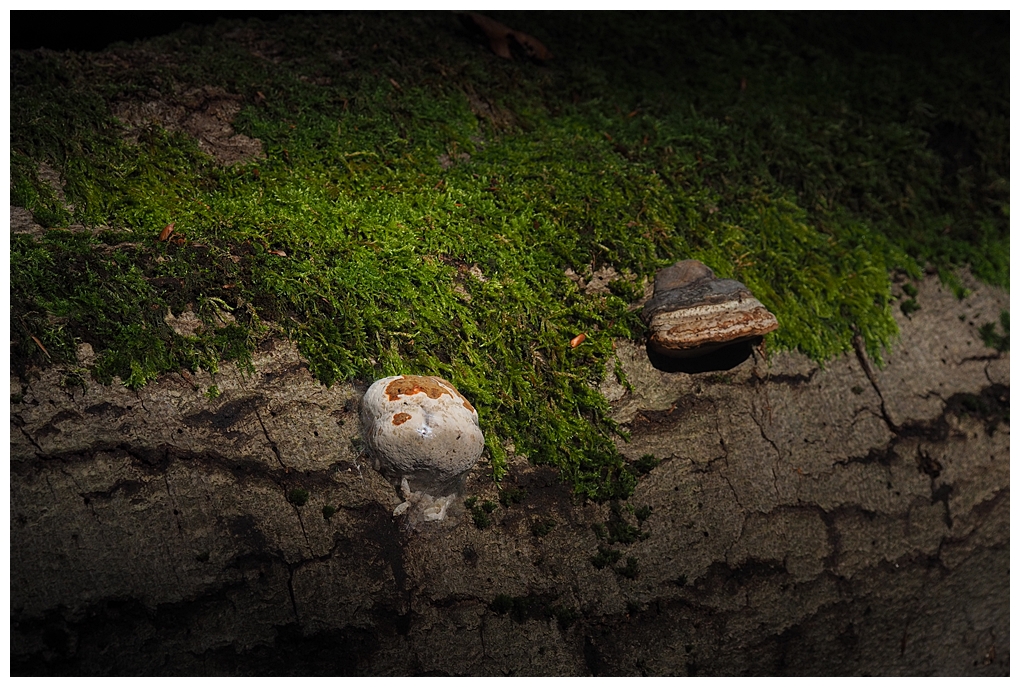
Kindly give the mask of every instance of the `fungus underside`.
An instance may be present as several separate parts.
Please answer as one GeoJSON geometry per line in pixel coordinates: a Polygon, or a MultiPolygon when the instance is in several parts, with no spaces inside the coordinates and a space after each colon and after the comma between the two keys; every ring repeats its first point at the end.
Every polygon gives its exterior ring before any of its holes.
{"type": "Polygon", "coordinates": [[[258,341],[274,333],[292,338],[324,384],[404,373],[441,375],[457,386],[478,410],[495,479],[506,473],[505,441],[537,463],[554,464],[580,495],[600,499],[628,496],[636,482],[615,447],[607,402],[592,386],[613,369],[613,337],[641,337],[643,326],[627,306],[658,268],[691,257],[747,285],[781,322],[766,342],[771,350],[798,349],[820,362],[848,350],[856,330],[875,359],[895,337],[890,272],[900,269],[916,279],[929,264],[952,283],[954,268],[966,265],[983,281],[1008,285],[1008,34],[964,14],[953,21],[914,15],[922,25],[904,35],[898,17],[762,14],[497,14],[501,21],[541,39],[557,56],[548,66],[496,58],[447,14],[284,16],[272,27],[257,20],[188,28],[148,42],[149,56],[123,44],[103,54],[11,53],[11,198],[48,228],[80,224],[100,231],[50,231],[40,238],[11,236],[11,364],[19,371],[56,360],[74,364],[76,344],[90,342],[98,357],[81,375],[138,387],[165,372],[235,360],[247,365],[258,341]],[[234,130],[262,141],[266,158],[220,167],[188,135],[152,125],[137,131],[137,143],[122,142],[111,102],[179,102],[182,92],[213,85],[244,99],[234,130]],[[163,321],[191,307],[210,326],[225,305],[236,321],[186,338],[163,321]],[[563,271],[586,274],[608,264],[621,275],[608,295],[586,295],[563,271]],[[60,173],[68,208],[40,176],[39,162],[60,173]],[[156,240],[169,222],[181,242],[156,240]]]}

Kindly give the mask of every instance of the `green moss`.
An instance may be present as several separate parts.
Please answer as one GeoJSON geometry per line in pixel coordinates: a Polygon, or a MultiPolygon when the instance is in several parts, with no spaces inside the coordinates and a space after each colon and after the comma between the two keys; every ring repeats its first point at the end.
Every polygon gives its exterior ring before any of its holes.
{"type": "Polygon", "coordinates": [[[307,504],[310,495],[308,491],[302,488],[296,487],[291,489],[287,493],[287,500],[296,506],[300,507],[307,504]]]}
{"type": "Polygon", "coordinates": [[[492,524],[491,514],[496,510],[497,504],[490,500],[486,500],[480,503],[477,496],[472,496],[465,499],[464,503],[470,514],[475,525],[479,529],[484,529],[488,527],[492,524]]]}
{"type": "Polygon", "coordinates": [[[556,527],[556,521],[551,518],[538,518],[532,523],[531,530],[534,537],[541,538],[550,533],[556,527]]]}
{"type": "Polygon", "coordinates": [[[611,282],[608,285],[610,292],[628,303],[638,301],[643,295],[643,290],[640,285],[632,281],[619,279],[611,282]]]}
{"type": "Polygon", "coordinates": [[[489,607],[494,612],[502,615],[510,612],[515,606],[515,602],[514,597],[506,594],[498,594],[493,600],[489,607]]]}
{"type": "Polygon", "coordinates": [[[513,596],[501,594],[496,596],[490,606],[490,610],[501,615],[507,615],[516,622],[522,623],[532,618],[541,616],[544,608],[543,600],[536,596],[513,596]]]}
{"type": "Polygon", "coordinates": [[[648,534],[639,528],[627,522],[623,516],[623,510],[619,502],[614,500],[611,504],[611,511],[609,519],[605,525],[606,539],[609,544],[619,543],[626,544],[630,544],[647,538],[648,534]]]}
{"type": "Polygon", "coordinates": [[[1001,333],[996,331],[996,322],[991,322],[985,323],[979,327],[979,334],[985,345],[1000,352],[1005,352],[1009,350],[1009,312],[1004,310],[1000,312],[999,325],[1001,333]]]}
{"type": "Polygon", "coordinates": [[[600,569],[610,566],[616,563],[622,556],[620,551],[599,545],[597,554],[590,559],[595,568],[600,569]]]}
{"type": "Polygon", "coordinates": [[[634,462],[633,467],[642,475],[649,473],[659,465],[661,461],[652,454],[643,454],[638,460],[634,462]]]}
{"type": "Polygon", "coordinates": [[[653,510],[652,506],[647,505],[634,509],[635,517],[638,519],[639,523],[643,523],[650,517],[653,510]]]}
{"type": "Polygon", "coordinates": [[[332,516],[336,514],[337,508],[331,505],[325,505],[322,509],[322,513],[325,520],[331,520],[332,516]]]}
{"type": "Polygon", "coordinates": [[[987,405],[980,396],[972,394],[963,394],[960,398],[960,405],[963,410],[970,413],[980,415],[988,412],[988,407],[987,405]]]}
{"type": "Polygon", "coordinates": [[[527,491],[518,487],[507,486],[500,491],[499,500],[500,503],[503,507],[508,508],[512,505],[523,502],[527,496],[527,491]]]}
{"type": "Polygon", "coordinates": [[[513,596],[505,594],[498,594],[489,605],[489,609],[499,615],[507,615],[517,623],[522,623],[528,620],[539,619],[555,619],[562,630],[566,630],[581,616],[578,610],[558,604],[551,603],[550,599],[546,596],[534,594],[526,596],[513,596]]]}
{"type": "Polygon", "coordinates": [[[488,514],[481,510],[477,509],[473,509],[471,512],[472,520],[478,529],[487,529],[492,523],[491,519],[488,514]]]}
{"type": "Polygon", "coordinates": [[[84,224],[97,232],[49,232],[40,240],[11,237],[12,365],[17,369],[73,359],[77,343],[90,342],[98,356],[90,375],[138,388],[162,373],[186,368],[214,370],[225,359],[247,365],[261,338],[277,332],[295,341],[318,379],[327,383],[411,372],[443,375],[478,408],[495,480],[506,473],[506,440],[536,463],[554,465],[580,496],[601,499],[626,498],[637,482],[612,442],[617,430],[596,387],[612,357],[613,337],[642,337],[644,326],[628,306],[659,267],[690,256],[746,283],[779,318],[780,329],[766,339],[770,349],[797,349],[819,361],[848,350],[857,331],[876,360],[895,336],[890,271],[899,268],[915,279],[929,263],[962,295],[952,269],[965,264],[991,284],[1008,284],[1008,33],[994,28],[976,45],[958,25],[982,21],[967,14],[948,24],[932,16],[788,15],[515,14],[496,16],[548,43],[558,58],[546,66],[501,60],[464,36],[449,15],[298,15],[246,26],[254,34],[272,33],[275,59],[253,58],[243,40],[224,40],[230,24],[188,28],[147,44],[175,59],[140,63],[127,47],[115,68],[101,55],[11,53],[11,197],[48,228],[84,224]],[[134,131],[138,143],[125,143],[110,112],[116,102],[162,100],[176,106],[196,86],[216,86],[242,98],[234,129],[263,142],[265,158],[221,168],[187,134],[151,125],[134,131]],[[563,274],[609,266],[622,275],[605,294],[585,294],[563,274]],[[163,319],[191,308],[207,326],[194,337],[179,336],[163,319]],[[40,162],[60,173],[67,204],[39,177],[40,162]],[[180,242],[156,239],[170,221],[180,242]]]}
{"type": "Polygon", "coordinates": [[[617,543],[629,544],[638,541],[642,534],[639,528],[629,524],[623,517],[618,501],[613,501],[610,517],[606,524],[607,536],[607,540],[610,544],[617,543]]]}
{"type": "Polygon", "coordinates": [[[911,298],[900,303],[900,308],[904,315],[909,316],[922,308],[915,299],[911,298]]]}
{"type": "Polygon", "coordinates": [[[634,557],[628,557],[625,565],[618,567],[614,569],[618,574],[625,578],[633,580],[637,578],[639,574],[639,567],[637,559],[634,557]]]}
{"type": "Polygon", "coordinates": [[[568,630],[577,620],[581,618],[581,614],[578,609],[557,605],[550,607],[550,612],[555,619],[562,630],[568,630]]]}

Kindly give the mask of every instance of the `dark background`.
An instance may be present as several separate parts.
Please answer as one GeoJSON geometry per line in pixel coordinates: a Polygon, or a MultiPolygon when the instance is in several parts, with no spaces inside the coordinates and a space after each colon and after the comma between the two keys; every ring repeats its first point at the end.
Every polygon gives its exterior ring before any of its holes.
{"type": "MultiPolygon", "coordinates": [[[[31,11],[11,11],[11,49],[33,49],[43,47],[53,50],[101,51],[113,42],[138,40],[172,32],[187,24],[196,25],[211,24],[221,18],[240,19],[254,17],[269,21],[292,12],[274,11],[193,11],[138,10],[130,11],[63,11],[59,10],[31,11]]],[[[846,41],[855,49],[903,51],[910,49],[919,36],[934,37],[949,44],[962,40],[975,45],[993,36],[1009,35],[1009,13],[998,11],[963,12],[939,11],[921,11],[843,12],[797,12],[803,20],[830,22],[840,26],[846,41]]],[[[653,21],[662,21],[663,13],[656,13],[653,21]]],[[[680,17],[683,13],[677,12],[672,14],[680,17]]]]}
{"type": "Polygon", "coordinates": [[[99,51],[117,41],[132,41],[170,33],[186,25],[212,24],[218,19],[256,17],[266,20],[273,20],[284,12],[278,11],[62,11],[11,11],[11,49],[33,49],[43,47],[54,50],[99,51]]]}

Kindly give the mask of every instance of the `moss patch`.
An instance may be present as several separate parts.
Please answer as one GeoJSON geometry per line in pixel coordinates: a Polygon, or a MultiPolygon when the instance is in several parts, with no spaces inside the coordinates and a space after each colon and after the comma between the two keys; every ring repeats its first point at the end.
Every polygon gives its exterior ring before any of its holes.
{"type": "Polygon", "coordinates": [[[298,507],[306,505],[309,499],[310,495],[308,491],[302,488],[297,487],[290,489],[287,493],[287,500],[291,503],[298,507]]]}
{"type": "Polygon", "coordinates": [[[607,403],[595,389],[612,359],[612,338],[642,336],[642,324],[627,307],[655,270],[680,258],[700,258],[721,276],[741,279],[777,315],[781,328],[766,340],[772,349],[798,349],[820,361],[849,349],[856,330],[876,359],[896,334],[889,273],[897,267],[916,277],[927,263],[949,278],[954,267],[967,264],[982,279],[1005,286],[1008,273],[1008,23],[977,17],[745,14],[498,14],[500,20],[540,38],[558,57],[548,65],[497,59],[449,14],[299,15],[273,22],[224,22],[97,54],[11,53],[11,202],[28,208],[43,226],[80,229],[11,238],[12,364],[19,370],[54,360],[73,361],[77,345],[89,342],[98,357],[87,370],[95,379],[141,386],[162,372],[248,360],[260,338],[276,331],[294,340],[324,383],[404,373],[438,374],[454,382],[478,409],[495,479],[506,474],[505,440],[536,463],[554,464],[581,495],[600,499],[628,496],[636,482],[615,447],[607,403]],[[262,142],[264,157],[223,167],[176,124],[196,89],[208,87],[238,98],[233,131],[262,142]],[[586,294],[563,271],[587,274],[609,264],[621,275],[606,294],[586,294]],[[189,309],[206,325],[193,335],[181,335],[166,323],[189,309]],[[111,115],[127,105],[152,116],[128,131],[111,115]],[[39,163],[58,171],[64,199],[47,182],[39,163]],[[171,221],[176,229],[167,241],[157,239],[171,221]]]}
{"type": "Polygon", "coordinates": [[[1004,310],[1000,312],[998,324],[1001,331],[996,331],[996,322],[989,322],[982,325],[979,329],[979,334],[986,346],[992,348],[1001,353],[1009,350],[1009,312],[1004,310]]]}
{"type": "Polygon", "coordinates": [[[496,510],[497,506],[496,502],[488,500],[479,503],[479,499],[475,495],[464,499],[464,505],[471,515],[474,523],[478,529],[485,529],[492,524],[491,514],[496,510]]]}

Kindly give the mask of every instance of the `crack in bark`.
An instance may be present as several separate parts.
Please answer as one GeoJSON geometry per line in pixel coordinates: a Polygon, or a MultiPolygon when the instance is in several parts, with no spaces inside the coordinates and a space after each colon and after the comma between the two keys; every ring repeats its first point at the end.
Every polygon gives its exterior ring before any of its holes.
{"type": "Polygon", "coordinates": [[[135,391],[135,396],[142,408],[147,415],[149,412],[144,400],[139,391],[135,391]]]}
{"type": "MultiPolygon", "coordinates": [[[[45,453],[41,446],[37,443],[33,436],[28,432],[27,432],[22,424],[17,427],[22,434],[35,448],[38,455],[45,453]]],[[[20,419],[20,416],[13,416],[20,419]]]]}
{"type": "Polygon", "coordinates": [[[853,343],[857,359],[865,374],[879,398],[880,402],[881,416],[888,427],[894,434],[898,434],[900,430],[899,426],[893,421],[887,407],[885,399],[877,380],[877,376],[871,363],[867,355],[863,338],[859,333],[855,333],[853,339],[853,343]]]}
{"type": "Polygon", "coordinates": [[[334,540],[333,546],[324,554],[318,555],[311,554],[311,550],[309,556],[288,564],[295,572],[313,563],[325,563],[332,559],[343,544],[349,544],[351,540],[343,539],[334,540]]]}
{"type": "MultiPolygon", "coordinates": [[[[789,576],[788,571],[765,562],[750,559],[737,565],[719,563],[698,580],[702,587],[707,587],[704,598],[684,596],[675,600],[661,599],[656,607],[659,614],[662,608],[675,607],[698,608],[701,615],[718,618],[723,625],[737,618],[748,618],[748,592],[739,581],[770,576],[781,581],[789,576]],[[737,610],[723,610],[716,602],[729,592],[725,585],[734,578],[738,578],[738,587],[742,593],[741,608],[737,610]]],[[[146,622],[156,628],[164,624],[159,620],[163,612],[176,612],[183,619],[194,618],[202,602],[211,599],[227,599],[227,593],[239,585],[228,583],[195,598],[171,604],[163,604],[153,613],[146,613],[146,622]]],[[[796,583],[797,587],[807,588],[829,578],[839,582],[842,578],[835,573],[831,557],[836,555],[839,545],[832,540],[838,539],[833,514],[820,509],[816,506],[806,506],[805,510],[820,512],[829,536],[831,551],[826,560],[827,569],[808,581],[796,583]]],[[[632,612],[626,612],[582,619],[578,630],[580,635],[605,637],[614,627],[622,629],[624,623],[633,623],[632,612]]],[[[892,562],[884,560],[866,567],[865,570],[890,572],[908,566],[931,565],[932,556],[921,555],[892,562]]],[[[798,627],[845,601],[843,595],[818,606],[798,612],[792,620],[793,626],[798,627]]],[[[288,566],[288,591],[297,627],[301,626],[293,583],[296,571],[314,559],[304,559],[288,566]]],[[[489,653],[485,635],[490,616],[484,613],[480,619],[478,636],[483,660],[491,661],[495,660],[489,653]]],[[[368,632],[383,636],[389,630],[378,621],[369,628],[368,632]]],[[[337,541],[327,555],[313,558],[324,562],[344,543],[337,541]]],[[[906,632],[917,618],[919,613],[911,612],[903,625],[906,632]]],[[[40,632],[52,623],[47,616],[40,616],[40,632]]],[[[279,645],[279,640],[275,639],[258,645],[271,649],[279,645]]],[[[997,491],[996,496],[982,503],[997,502],[1008,489],[997,491]]],[[[481,603],[485,601],[477,597],[462,599],[481,603]]],[[[434,607],[443,605],[441,599],[429,603],[434,607]]],[[[33,654],[22,654],[19,659],[22,663],[33,654]]],[[[91,607],[100,609],[104,601],[100,600],[91,607]]],[[[80,627],[80,623],[70,623],[72,629],[80,627]]],[[[27,618],[18,618],[17,623],[28,622],[27,618]]],[[[944,537],[943,543],[958,538],[944,537]]],[[[270,557],[282,561],[278,554],[270,557]]],[[[972,533],[958,539],[966,540],[972,533]]],[[[307,639],[315,635],[301,635],[307,639]]],[[[238,647],[232,649],[240,653],[238,647]]]]}
{"type": "Polygon", "coordinates": [[[769,374],[765,377],[760,379],[767,383],[798,387],[810,383],[821,369],[815,366],[808,374],[769,374]]]}
{"type": "Polygon", "coordinates": [[[1008,486],[1001,489],[994,491],[991,497],[974,504],[964,515],[959,517],[966,517],[970,515],[976,515],[977,523],[967,533],[954,537],[951,533],[941,536],[936,555],[942,567],[951,572],[951,568],[941,559],[944,546],[948,543],[952,544],[964,542],[978,531],[979,527],[985,523],[990,513],[1000,502],[1006,498],[1010,491],[1008,486]]]}
{"type": "Polygon", "coordinates": [[[741,521],[740,529],[733,541],[726,547],[722,558],[728,562],[730,559],[731,553],[740,541],[746,528],[747,523],[750,518],[751,514],[744,512],[741,521]]]}
{"type": "Polygon", "coordinates": [[[296,513],[306,546],[310,554],[312,554],[313,549],[306,530],[300,510],[294,503],[290,504],[296,513]]]}
{"type": "Polygon", "coordinates": [[[776,443],[766,433],[763,424],[756,414],[753,401],[752,401],[750,416],[758,428],[762,438],[770,444],[776,453],[776,457],[769,469],[772,474],[774,491],[778,500],[782,501],[778,486],[777,468],[782,459],[782,454],[780,449],[776,443]]]}
{"type": "Polygon", "coordinates": [[[482,653],[482,658],[492,661],[493,657],[489,655],[485,639],[485,631],[488,618],[484,613],[480,618],[479,629],[479,634],[482,653]]]}
{"type": "MultiPolygon", "coordinates": [[[[1004,414],[1008,413],[1008,386],[994,384],[981,390],[979,394],[955,394],[948,399],[943,398],[940,394],[933,394],[943,402],[943,409],[940,416],[932,420],[921,422],[905,422],[892,432],[893,436],[883,446],[871,448],[865,456],[849,456],[841,460],[836,460],[833,465],[847,465],[853,463],[879,463],[887,467],[894,457],[895,447],[912,440],[919,440],[918,451],[925,442],[936,444],[946,441],[954,434],[947,419],[950,416],[962,417],[963,416],[974,417],[984,424],[987,432],[991,434],[999,422],[1005,422],[1004,414]]],[[[918,459],[918,465],[922,472],[932,475],[923,468],[921,459],[918,459]]],[[[936,500],[941,500],[943,496],[938,496],[936,500]]],[[[881,417],[872,411],[875,417],[881,417]]]]}
{"type": "Polygon", "coordinates": [[[245,458],[232,459],[213,451],[194,451],[164,444],[154,447],[138,446],[126,443],[103,442],[94,444],[85,450],[48,453],[44,451],[33,460],[22,460],[11,464],[25,470],[34,465],[37,469],[42,465],[53,462],[70,465],[95,461],[100,454],[122,452],[128,455],[137,467],[154,474],[161,474],[171,462],[193,460],[216,467],[231,475],[259,476],[280,484],[284,475],[298,474],[304,479],[334,485],[333,475],[339,474],[343,465],[351,465],[345,461],[339,461],[321,469],[294,471],[286,467],[282,470],[269,466],[263,462],[245,458]]]}
{"type": "Polygon", "coordinates": [[[919,393],[914,394],[913,397],[923,400],[928,400],[933,397],[941,401],[944,406],[947,402],[947,399],[942,396],[937,390],[929,390],[923,394],[919,393]]]}
{"type": "Polygon", "coordinates": [[[991,361],[985,363],[983,370],[985,376],[989,383],[993,385],[996,383],[991,379],[990,372],[991,361]]]}
{"type": "Polygon", "coordinates": [[[171,492],[168,475],[165,471],[163,474],[163,478],[172,512],[174,516],[178,530],[183,542],[184,536],[184,530],[181,521],[178,509],[175,507],[173,496],[171,492]]]}
{"type": "MultiPolygon", "coordinates": [[[[721,457],[726,469],[717,471],[729,487],[734,497],[735,502],[742,510],[744,507],[740,501],[739,494],[730,480],[729,473],[730,466],[728,461],[729,455],[729,451],[719,424],[718,412],[715,415],[715,423],[716,431],[719,436],[719,442],[724,454],[721,457]]],[[[717,458],[709,462],[706,467],[721,459],[717,458]]]]}
{"type": "Polygon", "coordinates": [[[993,355],[973,356],[965,357],[960,360],[960,364],[969,362],[993,361],[1002,358],[1001,354],[995,354],[993,355]]]}
{"type": "Polygon", "coordinates": [[[941,501],[944,506],[944,519],[947,529],[951,530],[953,521],[950,509],[949,500],[954,490],[953,485],[945,482],[936,487],[936,481],[941,474],[943,467],[939,461],[935,458],[919,443],[916,450],[916,460],[919,470],[930,477],[931,504],[941,501]]]}
{"type": "Polygon", "coordinates": [[[83,499],[84,504],[97,522],[101,522],[91,502],[90,492],[86,492],[74,476],[64,468],[61,468],[61,472],[73,482],[78,491],[78,495],[83,499]]]}
{"type": "Polygon", "coordinates": [[[54,488],[50,479],[50,475],[46,474],[44,477],[51,496],[53,498],[53,502],[56,503],[58,499],[57,494],[54,488]]]}
{"type": "Polygon", "coordinates": [[[293,583],[294,579],[295,568],[288,563],[288,579],[287,584],[288,592],[291,603],[292,609],[296,623],[300,626],[300,617],[296,600],[293,583]]]}
{"type": "Polygon", "coordinates": [[[282,460],[282,456],[276,443],[271,437],[263,420],[260,410],[256,407],[254,410],[257,419],[266,439],[269,444],[271,449],[277,460],[284,469],[285,473],[289,473],[290,469],[282,460]]]}

